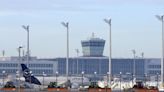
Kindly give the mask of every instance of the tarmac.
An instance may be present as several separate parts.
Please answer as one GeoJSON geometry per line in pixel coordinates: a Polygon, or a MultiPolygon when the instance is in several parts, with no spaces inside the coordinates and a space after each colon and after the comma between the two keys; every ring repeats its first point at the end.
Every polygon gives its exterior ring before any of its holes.
{"type": "MultiPolygon", "coordinates": [[[[16,91],[3,91],[1,90],[0,92],[61,92],[59,91],[50,91],[37,89],[26,89],[22,91],[14,90],[16,91]]],[[[88,92],[86,91],[80,91],[77,89],[72,89],[67,92],[88,92]]],[[[112,92],[123,92],[125,91],[116,90],[112,90],[112,92]]],[[[63,91],[62,90],[62,92],[63,92],[63,91]]],[[[100,92],[101,92],[101,91],[100,90],[100,92]]]]}
{"type": "MultiPolygon", "coordinates": [[[[20,91],[17,89],[13,91],[5,91],[1,90],[0,92],[60,92],[60,91],[47,91],[45,88],[44,90],[42,89],[43,90],[39,89],[25,89],[21,91],[20,91]]],[[[71,89],[67,92],[88,92],[86,90],[82,91],[80,91],[77,89],[71,89]]],[[[112,92],[124,92],[126,91],[120,90],[112,90],[112,92]]],[[[164,91],[160,91],[160,92],[164,92],[164,91]]],[[[64,92],[62,90],[61,92],[64,92]]],[[[100,90],[99,92],[101,92],[100,90]]]]}
{"type": "MultiPolygon", "coordinates": [[[[43,90],[39,89],[25,89],[21,91],[20,91],[17,89],[13,91],[5,91],[1,90],[0,92],[61,92],[59,91],[47,91],[45,88],[44,90],[42,89],[43,90]]],[[[80,91],[77,89],[71,89],[67,92],[88,92],[86,90],[80,91]]],[[[122,92],[124,91],[116,90],[111,91],[114,92],[122,92]]],[[[62,90],[62,92],[63,92],[63,91],[62,90]]]]}

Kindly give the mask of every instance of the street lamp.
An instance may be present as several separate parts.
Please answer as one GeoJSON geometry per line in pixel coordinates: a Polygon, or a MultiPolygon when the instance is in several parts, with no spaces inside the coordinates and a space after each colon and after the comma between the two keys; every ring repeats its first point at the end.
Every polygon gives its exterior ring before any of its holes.
{"type": "Polygon", "coordinates": [[[109,26],[109,76],[110,74],[109,80],[110,86],[111,84],[111,71],[112,73],[111,69],[112,69],[111,65],[112,51],[112,38],[111,25],[111,19],[104,19],[104,22],[108,24],[109,26]]]}
{"type": "Polygon", "coordinates": [[[19,74],[19,71],[17,69],[16,74],[16,80],[18,80],[19,76],[18,78],[19,74]]]}
{"type": "Polygon", "coordinates": [[[19,60],[18,67],[18,71],[20,71],[20,67],[21,57],[21,48],[22,48],[24,47],[20,46],[18,48],[18,54],[19,60]]]}
{"type": "Polygon", "coordinates": [[[96,77],[97,72],[94,72],[94,74],[95,82],[94,80],[95,85],[94,83],[95,92],[96,92],[96,86],[97,82],[96,77]]]}
{"type": "Polygon", "coordinates": [[[79,49],[75,49],[75,50],[77,54],[77,75],[78,73],[78,61],[79,49]]]}
{"type": "Polygon", "coordinates": [[[136,67],[135,64],[136,52],[135,50],[132,50],[133,56],[134,56],[133,61],[133,76],[134,74],[133,78],[134,78],[136,74],[136,69],[135,71],[136,67]]]}
{"type": "Polygon", "coordinates": [[[68,80],[68,68],[69,56],[69,23],[67,22],[63,22],[61,23],[65,28],[66,26],[67,34],[67,52],[66,65],[66,70],[67,82],[68,80]]]}
{"type": "Polygon", "coordinates": [[[145,78],[145,85],[146,87],[147,78],[147,74],[146,73],[144,74],[145,78]]]}
{"type": "Polygon", "coordinates": [[[44,77],[46,76],[45,72],[42,73],[43,77],[43,89],[44,87],[44,77]]]}
{"type": "Polygon", "coordinates": [[[31,76],[33,76],[32,71],[28,72],[30,73],[30,85],[32,81],[31,80],[31,76]]]}
{"type": "Polygon", "coordinates": [[[122,76],[122,72],[120,72],[120,92],[121,92],[122,88],[121,90],[121,86],[122,76]]]}
{"type": "Polygon", "coordinates": [[[22,25],[22,28],[26,30],[27,32],[27,65],[29,68],[29,25],[25,26],[26,25],[22,25]]]}
{"type": "Polygon", "coordinates": [[[83,83],[84,71],[81,72],[82,76],[82,89],[83,87],[83,83]]]}
{"type": "Polygon", "coordinates": [[[57,83],[58,71],[56,71],[56,86],[57,84],[57,83]]]}
{"type": "Polygon", "coordinates": [[[19,78],[17,79],[18,83],[17,81],[18,85],[18,92],[20,92],[20,71],[18,71],[20,70],[16,71],[16,78],[19,78]]]}
{"type": "Polygon", "coordinates": [[[160,21],[161,21],[162,25],[161,24],[162,28],[162,50],[161,63],[161,78],[162,86],[164,82],[164,77],[163,79],[164,75],[164,65],[163,67],[164,63],[164,59],[163,61],[164,57],[164,29],[163,25],[164,21],[164,15],[161,16],[157,15],[156,14],[156,18],[160,21]]]}
{"type": "Polygon", "coordinates": [[[159,75],[157,72],[157,78],[156,76],[157,80],[157,87],[158,87],[159,75]]]}
{"type": "Polygon", "coordinates": [[[21,48],[22,48],[24,47],[20,46],[18,48],[18,55],[19,59],[18,66],[17,75],[19,75],[18,78],[19,78],[18,85],[19,90],[17,91],[20,91],[20,64],[22,60],[21,57],[21,48]]]}
{"type": "Polygon", "coordinates": [[[97,81],[96,78],[96,76],[97,72],[94,72],[95,83],[97,81]]]}
{"type": "Polygon", "coordinates": [[[133,79],[134,81],[134,76],[132,72],[131,74],[131,78],[132,86],[132,88],[134,84],[133,79]]]}
{"type": "MultiPolygon", "coordinates": [[[[32,82],[32,75],[33,77],[32,71],[30,71],[30,85],[32,82]]],[[[30,87],[30,92],[31,92],[31,88],[30,87]]]]}
{"type": "Polygon", "coordinates": [[[107,89],[109,85],[108,85],[110,73],[108,71],[107,74],[107,89]]]}
{"type": "Polygon", "coordinates": [[[2,71],[3,77],[3,88],[4,86],[4,79],[6,71],[2,71]]]}

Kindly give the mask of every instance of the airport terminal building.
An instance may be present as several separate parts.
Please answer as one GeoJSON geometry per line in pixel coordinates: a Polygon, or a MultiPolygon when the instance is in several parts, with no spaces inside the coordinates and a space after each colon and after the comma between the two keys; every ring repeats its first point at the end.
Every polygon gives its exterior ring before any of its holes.
{"type": "MultiPolygon", "coordinates": [[[[106,75],[109,70],[109,60],[107,56],[103,56],[103,52],[105,44],[105,40],[98,38],[97,38],[93,36],[89,39],[81,41],[82,48],[83,52],[83,56],[74,57],[70,57],[69,60],[69,64],[68,66],[69,70],[69,75],[78,75],[80,76],[82,71],[87,75],[89,76],[94,74],[94,72],[98,73],[96,74],[102,76],[106,75]]],[[[133,65],[135,62],[135,70],[136,72],[135,76],[144,76],[145,74],[150,75],[156,75],[157,73],[160,74],[160,59],[152,58],[134,58],[136,59],[130,58],[112,58],[112,75],[119,75],[120,73],[124,75],[129,74],[133,74],[133,69],[134,69],[133,65]]],[[[41,76],[43,75],[43,72],[47,74],[47,76],[55,76],[56,71],[58,71],[59,75],[65,75],[66,73],[66,58],[64,57],[60,58],[46,59],[38,59],[35,57],[30,57],[30,62],[29,67],[33,73],[34,75],[41,76]]],[[[4,74],[1,72],[5,71],[6,74],[15,74],[16,72],[19,68],[19,64],[22,63],[28,63],[26,62],[26,58],[25,56],[21,58],[21,62],[19,62],[19,58],[17,57],[0,57],[0,68],[1,76],[4,74]]]]}
{"type": "MultiPolygon", "coordinates": [[[[105,42],[105,40],[92,36],[90,39],[85,40],[81,41],[83,56],[71,58],[69,58],[69,73],[70,75],[79,74],[77,75],[81,74],[82,71],[85,72],[86,75],[93,75],[95,71],[97,74],[98,75],[106,75],[109,70],[109,61],[108,57],[104,56],[103,57],[103,53],[105,42]]],[[[142,76],[146,73],[145,68],[146,68],[145,63],[145,59],[139,58],[134,59],[120,58],[112,58],[112,75],[116,75],[120,74],[120,71],[123,74],[131,73],[132,75],[133,71],[133,65],[135,61],[136,73],[135,75],[142,76]]],[[[66,58],[55,58],[54,60],[58,62],[58,70],[61,74],[65,74],[66,72],[66,58]]]]}

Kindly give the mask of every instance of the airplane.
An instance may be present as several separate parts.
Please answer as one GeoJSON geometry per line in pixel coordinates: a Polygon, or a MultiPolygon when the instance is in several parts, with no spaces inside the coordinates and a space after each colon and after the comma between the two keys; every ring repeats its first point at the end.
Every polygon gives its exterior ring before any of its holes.
{"type": "Polygon", "coordinates": [[[22,71],[23,73],[23,77],[25,78],[20,78],[20,80],[27,82],[31,84],[46,86],[47,87],[50,83],[51,82],[57,82],[58,87],[59,86],[63,85],[64,87],[69,79],[71,84],[73,85],[70,85],[74,88],[79,88],[77,87],[84,85],[82,86],[87,86],[89,87],[90,82],[88,78],[84,77],[80,77],[72,76],[70,77],[69,75],[68,80],[66,76],[50,77],[37,76],[37,77],[32,74],[33,73],[29,71],[31,70],[24,64],[21,64],[22,71]],[[82,82],[83,80],[83,84],[82,82]]]}

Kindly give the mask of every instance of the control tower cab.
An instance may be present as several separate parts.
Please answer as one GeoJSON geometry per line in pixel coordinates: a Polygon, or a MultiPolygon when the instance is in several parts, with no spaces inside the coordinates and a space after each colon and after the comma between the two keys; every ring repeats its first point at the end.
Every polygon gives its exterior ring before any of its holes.
{"type": "Polygon", "coordinates": [[[105,43],[105,40],[98,38],[94,37],[94,34],[92,34],[92,37],[87,40],[85,40],[81,41],[83,54],[84,57],[99,57],[103,56],[104,47],[105,43]]]}

